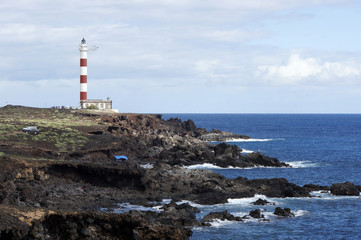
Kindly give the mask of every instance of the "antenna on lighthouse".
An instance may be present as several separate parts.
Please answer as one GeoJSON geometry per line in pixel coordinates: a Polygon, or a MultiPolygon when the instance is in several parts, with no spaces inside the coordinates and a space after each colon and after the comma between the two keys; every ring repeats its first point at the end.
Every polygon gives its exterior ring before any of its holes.
{"type": "Polygon", "coordinates": [[[95,45],[90,48],[88,48],[88,51],[96,51],[98,48],[99,47],[95,45]]]}

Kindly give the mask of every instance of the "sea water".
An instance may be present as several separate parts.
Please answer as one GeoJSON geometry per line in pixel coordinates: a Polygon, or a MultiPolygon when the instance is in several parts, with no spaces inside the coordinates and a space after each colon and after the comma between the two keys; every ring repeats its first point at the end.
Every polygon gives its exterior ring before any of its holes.
{"type": "MultiPolygon", "coordinates": [[[[254,138],[248,141],[234,139],[228,143],[238,145],[246,153],[260,151],[268,156],[277,158],[281,161],[289,163],[293,168],[266,168],[262,167],[242,169],[236,168],[221,168],[211,165],[198,165],[190,168],[208,168],[229,178],[246,177],[250,179],[267,178],[287,178],[290,182],[300,185],[309,184],[328,185],[349,181],[357,185],[361,185],[361,115],[357,114],[226,114],[164,114],[163,118],[177,117],[183,120],[192,119],[197,126],[210,130],[214,128],[239,134],[244,134],[254,138]]],[[[260,208],[269,222],[260,222],[256,219],[251,219],[244,222],[220,221],[214,221],[211,227],[198,227],[193,229],[193,235],[191,239],[331,239],[361,239],[361,196],[350,197],[334,196],[329,193],[313,192],[314,198],[268,198],[264,196],[256,196],[252,198],[238,199],[229,199],[229,203],[208,206],[196,205],[202,212],[198,215],[199,219],[210,212],[227,210],[237,216],[243,216],[248,214],[250,210],[260,208]],[[272,214],[277,206],[284,208],[288,207],[297,216],[293,218],[278,218],[272,214]],[[250,203],[260,197],[265,199],[277,205],[265,206],[255,206],[250,203]]]]}

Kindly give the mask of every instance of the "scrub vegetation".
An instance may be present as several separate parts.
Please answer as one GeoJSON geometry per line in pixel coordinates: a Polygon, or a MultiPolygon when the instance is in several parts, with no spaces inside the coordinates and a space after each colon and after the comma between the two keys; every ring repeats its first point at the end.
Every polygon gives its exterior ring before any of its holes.
{"type": "Polygon", "coordinates": [[[71,152],[82,148],[87,143],[89,136],[84,129],[96,126],[96,121],[92,121],[79,114],[74,110],[44,109],[17,107],[19,106],[5,106],[0,113],[0,142],[7,145],[12,144],[27,146],[41,146],[46,149],[55,150],[62,152],[71,152]],[[26,133],[22,131],[23,128],[28,126],[38,126],[39,134],[26,133]]]}

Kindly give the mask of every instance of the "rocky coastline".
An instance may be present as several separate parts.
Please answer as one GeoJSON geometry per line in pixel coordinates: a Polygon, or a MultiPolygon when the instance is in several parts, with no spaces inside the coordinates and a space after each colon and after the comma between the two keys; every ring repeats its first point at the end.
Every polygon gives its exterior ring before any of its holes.
{"type": "MultiPolygon", "coordinates": [[[[291,167],[277,159],[259,153],[243,154],[241,148],[223,142],[237,138],[249,139],[251,137],[215,130],[210,131],[196,127],[192,120],[184,121],[177,119],[163,120],[161,115],[100,113],[88,111],[28,108],[20,106],[7,106],[0,109],[0,196],[0,239],[187,239],[192,235],[191,226],[206,226],[211,219],[218,218],[239,221],[243,220],[226,213],[215,213],[202,220],[196,218],[198,209],[180,201],[185,200],[204,205],[226,203],[228,199],[250,197],[260,194],[270,197],[311,197],[310,192],[318,190],[329,191],[336,195],[356,195],[361,191],[361,187],[348,182],[325,186],[312,185],[298,186],[283,179],[259,179],[251,180],[244,178],[228,179],[210,170],[190,169],[185,167],[198,164],[211,164],[221,167],[291,167]],[[141,206],[153,206],[160,203],[164,199],[171,199],[170,203],[164,204],[160,211],[139,211],[133,210],[120,213],[111,212],[122,202],[141,206]],[[38,126],[39,134],[24,133],[21,129],[27,126],[38,126]],[[124,155],[129,158],[125,161],[116,161],[113,157],[118,155],[124,155]]],[[[292,217],[291,209],[275,209],[275,215],[292,217]]],[[[256,210],[250,216],[261,216],[256,210]]]]}

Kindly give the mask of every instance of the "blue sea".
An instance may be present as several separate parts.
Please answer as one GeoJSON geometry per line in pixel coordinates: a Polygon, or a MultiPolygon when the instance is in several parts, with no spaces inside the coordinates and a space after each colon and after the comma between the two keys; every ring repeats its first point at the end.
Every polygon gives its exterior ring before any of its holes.
{"type": "MultiPolygon", "coordinates": [[[[246,177],[250,179],[267,178],[286,178],[291,182],[301,186],[308,184],[329,185],[349,181],[357,185],[361,185],[361,115],[357,114],[163,114],[163,118],[177,117],[183,120],[192,119],[197,126],[210,130],[214,128],[239,134],[244,134],[252,137],[252,141],[233,141],[228,143],[237,145],[246,152],[260,151],[266,155],[277,158],[281,161],[289,163],[294,168],[258,168],[240,169],[234,168],[220,169],[211,165],[199,166],[193,168],[208,168],[229,178],[246,177]]],[[[260,222],[256,219],[250,219],[244,222],[218,221],[213,222],[211,227],[204,227],[194,228],[191,240],[206,239],[351,239],[361,239],[361,196],[347,197],[334,196],[327,192],[312,192],[313,198],[268,198],[259,194],[252,198],[236,199],[229,199],[228,203],[209,206],[192,204],[199,208],[202,212],[198,215],[198,219],[210,212],[227,210],[235,216],[243,216],[248,214],[250,210],[259,208],[270,222],[260,222]],[[277,206],[284,208],[288,207],[297,216],[293,218],[277,218],[272,213],[277,206]],[[263,198],[276,204],[275,206],[256,206],[249,204],[259,198],[263,198]]]]}

